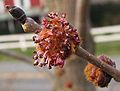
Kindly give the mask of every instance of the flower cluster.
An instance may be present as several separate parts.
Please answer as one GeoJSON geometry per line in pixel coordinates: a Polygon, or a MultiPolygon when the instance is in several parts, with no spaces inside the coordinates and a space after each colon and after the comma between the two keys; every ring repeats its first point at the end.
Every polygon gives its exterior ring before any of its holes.
{"type": "MultiPolygon", "coordinates": [[[[86,76],[87,80],[88,80],[94,84],[95,85],[101,87],[107,87],[112,78],[110,75],[103,71],[99,68],[95,66],[92,64],[88,63],[86,67],[85,68],[84,72],[86,76]]],[[[102,55],[98,57],[99,60],[104,62],[110,65],[115,68],[116,66],[114,62],[112,62],[112,60],[106,56],[104,55],[102,55]]]]}
{"type": "Polygon", "coordinates": [[[75,52],[75,48],[80,44],[80,40],[76,29],[68,23],[65,19],[66,15],[64,14],[59,15],[58,13],[50,12],[42,21],[42,23],[41,30],[37,30],[34,32],[38,35],[37,36],[33,36],[33,40],[35,44],[36,42],[36,51],[34,52],[33,59],[35,60],[34,65],[37,65],[41,67],[47,65],[50,70],[53,67],[51,66],[56,66],[63,67],[65,59],[73,53],[75,52]]]}

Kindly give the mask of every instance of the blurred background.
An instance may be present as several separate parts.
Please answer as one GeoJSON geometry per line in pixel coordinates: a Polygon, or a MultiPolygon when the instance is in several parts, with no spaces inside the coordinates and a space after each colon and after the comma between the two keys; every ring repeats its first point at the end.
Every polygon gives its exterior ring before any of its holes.
{"type": "Polygon", "coordinates": [[[27,16],[32,17],[37,23],[41,24],[41,18],[51,11],[54,11],[67,14],[67,20],[74,26],[78,29],[78,33],[80,34],[83,41],[82,47],[93,54],[97,56],[104,54],[109,56],[112,60],[116,62],[117,69],[120,69],[120,0],[0,0],[0,91],[119,91],[120,87],[120,83],[118,83],[113,80],[110,83],[107,88],[100,88],[94,86],[86,80],[83,72],[84,68],[87,63],[84,59],[76,57],[77,56],[73,55],[67,60],[64,69],[55,68],[49,71],[45,66],[44,68],[34,67],[33,64],[32,54],[35,49],[34,44],[32,40],[33,33],[24,33],[20,23],[13,19],[12,17],[5,8],[5,5],[11,5],[11,6],[15,5],[22,8],[26,12],[27,16]]]}

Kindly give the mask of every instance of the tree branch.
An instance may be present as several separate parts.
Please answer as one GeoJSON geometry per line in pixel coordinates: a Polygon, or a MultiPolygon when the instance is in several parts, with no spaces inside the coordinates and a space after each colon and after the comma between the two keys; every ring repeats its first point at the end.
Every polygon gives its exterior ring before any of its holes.
{"type": "Polygon", "coordinates": [[[14,51],[4,50],[0,50],[0,54],[6,55],[14,58],[25,62],[31,64],[32,64],[32,61],[33,59],[29,57],[22,55],[14,51]]]}
{"type": "MultiPolygon", "coordinates": [[[[94,65],[100,68],[105,72],[112,76],[117,82],[120,82],[120,71],[105,63],[106,62],[99,61],[99,59],[85,50],[81,47],[77,47],[76,50],[75,54],[78,56],[83,58],[94,65]]],[[[27,32],[33,31],[32,32],[36,30],[36,27],[38,30],[39,26],[39,25],[33,22],[36,22],[33,20],[29,22],[26,22],[29,24],[30,22],[30,26],[31,24],[32,22],[32,26],[30,27],[34,27],[34,29],[30,28],[29,26],[30,29],[28,30],[31,30],[27,32]]],[[[10,10],[14,9],[15,10],[17,9],[14,7],[10,7],[13,9],[10,9],[10,8],[8,5],[7,7],[10,13],[11,12],[11,13],[15,19],[17,17],[14,17],[14,14],[17,14],[15,12],[11,11],[10,10]]],[[[17,8],[19,12],[22,12],[21,15],[25,13],[23,12],[22,9],[17,8]]],[[[26,60],[28,63],[30,59],[22,58],[25,60],[26,60]]],[[[5,52],[1,51],[2,52],[7,54],[7,52],[3,51],[5,52]]],[[[16,55],[16,56],[13,57],[18,57],[18,58],[20,57],[16,55]]],[[[27,18],[26,19],[27,21],[27,18]]],[[[12,57],[12,54],[11,55],[12,57]]]]}

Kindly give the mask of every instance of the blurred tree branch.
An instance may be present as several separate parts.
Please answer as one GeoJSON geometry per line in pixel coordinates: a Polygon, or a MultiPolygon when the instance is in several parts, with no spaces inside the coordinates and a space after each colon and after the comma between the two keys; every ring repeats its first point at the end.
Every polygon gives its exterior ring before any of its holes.
{"type": "MultiPolygon", "coordinates": [[[[1,54],[12,57],[13,58],[24,62],[31,65],[33,64],[32,60],[34,60],[32,58],[21,54],[11,50],[0,50],[0,54],[1,54]]],[[[53,80],[54,77],[52,73],[47,71],[46,73],[44,69],[44,72],[42,72],[48,79],[49,77],[49,80],[53,80]]],[[[41,72],[40,69],[39,68],[35,68],[36,70],[41,72]]]]}
{"type": "Polygon", "coordinates": [[[33,59],[24,55],[22,55],[14,51],[6,50],[0,50],[0,54],[6,55],[14,58],[22,61],[27,63],[32,64],[32,61],[33,59]]]}

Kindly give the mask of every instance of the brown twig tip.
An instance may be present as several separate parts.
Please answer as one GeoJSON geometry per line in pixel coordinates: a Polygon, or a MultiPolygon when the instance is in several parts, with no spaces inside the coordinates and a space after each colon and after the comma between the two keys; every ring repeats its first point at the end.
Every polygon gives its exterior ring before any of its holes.
{"type": "Polygon", "coordinates": [[[18,21],[23,24],[24,24],[27,17],[24,11],[20,8],[16,6],[5,5],[7,6],[5,6],[6,8],[13,17],[18,21]]]}
{"type": "Polygon", "coordinates": [[[40,25],[35,22],[32,18],[28,17],[27,16],[24,11],[24,10],[16,6],[13,6],[7,5],[5,6],[8,11],[10,14],[10,16],[11,14],[13,18],[22,24],[23,30],[26,32],[34,32],[38,33],[39,31],[37,30],[40,30],[40,25]]]}
{"type": "Polygon", "coordinates": [[[5,7],[8,11],[11,7],[10,5],[5,5],[5,7]]]}

